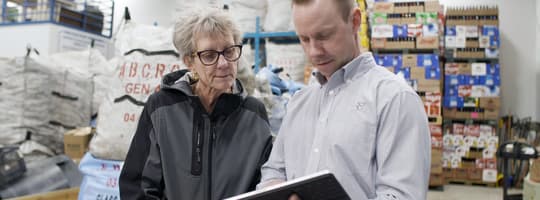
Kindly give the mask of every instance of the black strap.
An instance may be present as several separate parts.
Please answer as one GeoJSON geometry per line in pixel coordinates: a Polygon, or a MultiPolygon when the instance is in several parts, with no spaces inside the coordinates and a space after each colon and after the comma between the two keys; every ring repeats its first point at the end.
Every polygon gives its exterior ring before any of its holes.
{"type": "Polygon", "coordinates": [[[51,94],[54,96],[56,96],[60,98],[69,100],[73,101],[77,101],[78,99],[78,97],[72,96],[61,94],[61,93],[56,91],[52,91],[51,94]]]}
{"type": "Polygon", "coordinates": [[[164,55],[171,55],[177,57],[179,57],[179,54],[176,52],[172,50],[153,51],[148,51],[144,49],[136,48],[138,49],[133,49],[125,53],[124,52],[124,56],[126,56],[130,54],[135,52],[139,52],[147,56],[164,55]]]}
{"type": "Polygon", "coordinates": [[[114,99],[114,103],[122,102],[123,101],[127,100],[132,103],[138,106],[144,106],[145,104],[145,102],[139,101],[132,97],[133,96],[128,95],[124,95],[120,97],[114,99]]]}

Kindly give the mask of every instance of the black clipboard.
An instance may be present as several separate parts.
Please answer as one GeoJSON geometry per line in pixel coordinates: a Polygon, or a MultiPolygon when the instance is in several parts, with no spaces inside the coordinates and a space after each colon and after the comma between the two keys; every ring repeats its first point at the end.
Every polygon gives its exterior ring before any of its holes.
{"type": "Polygon", "coordinates": [[[288,200],[291,194],[296,194],[303,200],[350,200],[350,198],[341,185],[337,180],[334,175],[327,170],[319,172],[282,183],[258,190],[227,198],[224,200],[288,200]]]}

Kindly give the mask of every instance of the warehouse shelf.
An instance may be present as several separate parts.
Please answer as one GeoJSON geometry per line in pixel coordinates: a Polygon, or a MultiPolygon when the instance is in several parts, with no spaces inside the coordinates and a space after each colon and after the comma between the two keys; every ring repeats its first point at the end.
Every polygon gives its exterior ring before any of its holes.
{"type": "Polygon", "coordinates": [[[6,26],[53,23],[54,24],[67,27],[108,38],[112,37],[112,33],[114,10],[114,0],[23,0],[0,0],[0,26],[6,26]]]}
{"type": "Polygon", "coordinates": [[[261,41],[263,39],[270,38],[274,38],[280,40],[290,40],[294,42],[298,42],[296,33],[291,31],[292,32],[262,32],[261,30],[260,21],[260,17],[256,17],[256,28],[255,32],[251,32],[245,33],[243,34],[244,39],[253,39],[254,41],[255,57],[254,72],[256,73],[259,71],[261,63],[260,51],[261,41]]]}

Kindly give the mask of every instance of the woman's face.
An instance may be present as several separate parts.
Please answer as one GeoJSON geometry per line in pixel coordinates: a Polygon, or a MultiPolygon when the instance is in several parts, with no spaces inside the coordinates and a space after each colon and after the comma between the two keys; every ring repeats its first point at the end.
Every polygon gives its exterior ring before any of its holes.
{"type": "Polygon", "coordinates": [[[206,90],[214,90],[219,93],[229,92],[234,83],[236,78],[237,72],[238,59],[241,54],[241,47],[236,45],[232,36],[207,35],[197,38],[196,43],[196,49],[189,65],[189,67],[192,71],[197,73],[199,77],[199,84],[206,90]]]}

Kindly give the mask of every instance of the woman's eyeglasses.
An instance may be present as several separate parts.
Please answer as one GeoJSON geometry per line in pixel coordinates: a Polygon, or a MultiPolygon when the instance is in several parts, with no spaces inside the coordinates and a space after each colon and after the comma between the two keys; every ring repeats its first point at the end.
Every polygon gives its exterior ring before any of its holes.
{"type": "Polygon", "coordinates": [[[198,51],[200,52],[195,52],[192,54],[193,56],[197,55],[199,58],[202,64],[208,66],[216,64],[218,60],[220,55],[222,55],[227,61],[232,62],[236,61],[240,58],[242,50],[242,45],[234,45],[224,49],[223,51],[210,50],[198,51]]]}

